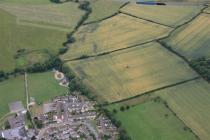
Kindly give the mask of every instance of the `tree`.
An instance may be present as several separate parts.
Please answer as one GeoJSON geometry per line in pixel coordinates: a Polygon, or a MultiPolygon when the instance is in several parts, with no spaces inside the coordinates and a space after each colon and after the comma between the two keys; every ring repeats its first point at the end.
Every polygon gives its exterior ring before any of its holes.
{"type": "Polygon", "coordinates": [[[120,111],[124,111],[125,109],[124,105],[123,107],[122,105],[120,108],[120,111]]]}
{"type": "Polygon", "coordinates": [[[34,121],[37,127],[37,128],[41,129],[43,126],[43,125],[42,121],[37,118],[34,118],[34,121]]]}
{"type": "Polygon", "coordinates": [[[128,106],[127,104],[126,109],[129,110],[130,108],[129,104],[128,106]]]}
{"type": "Polygon", "coordinates": [[[116,114],[117,112],[117,110],[115,109],[113,109],[113,113],[116,114]]]}
{"type": "Polygon", "coordinates": [[[59,49],[59,53],[60,55],[66,53],[68,49],[67,47],[63,47],[59,49]]]}

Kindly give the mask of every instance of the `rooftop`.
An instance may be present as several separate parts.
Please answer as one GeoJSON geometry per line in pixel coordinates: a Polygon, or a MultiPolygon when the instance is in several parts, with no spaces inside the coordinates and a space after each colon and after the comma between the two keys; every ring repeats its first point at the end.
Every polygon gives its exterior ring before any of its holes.
{"type": "Polygon", "coordinates": [[[11,113],[15,113],[25,111],[25,109],[21,101],[17,101],[9,104],[9,108],[11,113]]]}

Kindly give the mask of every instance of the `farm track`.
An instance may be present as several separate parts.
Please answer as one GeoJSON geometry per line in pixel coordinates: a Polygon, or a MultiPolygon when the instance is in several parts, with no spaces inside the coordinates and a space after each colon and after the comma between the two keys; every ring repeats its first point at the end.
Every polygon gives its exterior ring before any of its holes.
{"type": "Polygon", "coordinates": [[[25,91],[26,97],[26,105],[28,113],[29,113],[32,124],[36,131],[38,130],[35,123],[33,118],[32,115],[32,114],[29,107],[29,98],[28,85],[28,81],[27,74],[25,71],[24,78],[25,91]]]}

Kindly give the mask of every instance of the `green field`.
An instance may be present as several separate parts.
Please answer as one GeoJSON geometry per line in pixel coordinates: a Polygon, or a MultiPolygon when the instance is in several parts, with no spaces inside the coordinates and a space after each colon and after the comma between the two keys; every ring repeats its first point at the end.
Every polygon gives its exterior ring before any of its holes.
{"type": "Polygon", "coordinates": [[[110,108],[111,112],[113,108],[117,109],[118,111],[116,115],[115,116],[116,119],[121,121],[122,122],[122,126],[127,132],[131,139],[136,140],[189,140],[196,140],[195,136],[190,132],[186,130],[184,130],[184,124],[174,116],[172,112],[167,108],[165,106],[162,102],[155,102],[151,101],[146,103],[137,105],[125,111],[124,112],[120,111],[120,106],[116,105],[117,104],[109,106],[109,110],[110,108]],[[168,115],[166,118],[166,114],[168,115]]]}
{"type": "Polygon", "coordinates": [[[197,76],[187,65],[183,60],[168,51],[161,46],[157,43],[148,43],[148,44],[125,50],[98,57],[77,61],[67,62],[70,68],[88,85],[99,98],[103,98],[107,101],[112,102],[124,99],[138,95],[148,91],[152,90],[186,80],[193,78],[197,76]]]}
{"type": "Polygon", "coordinates": [[[201,140],[209,140],[210,138],[210,123],[209,119],[210,113],[209,107],[210,108],[210,84],[202,80],[195,80],[197,81],[188,82],[188,83],[177,86],[160,91],[156,92],[156,94],[166,100],[170,108],[175,112],[176,112],[177,116],[184,121],[186,125],[190,127],[196,135],[198,135],[201,140]]]}
{"type": "Polygon", "coordinates": [[[175,31],[170,37],[165,40],[165,43],[170,47],[182,55],[189,59],[194,59],[199,58],[205,56],[210,56],[210,27],[209,29],[210,21],[210,14],[201,14],[201,15],[191,22],[185,26],[175,31]]]}
{"type": "Polygon", "coordinates": [[[19,76],[15,78],[9,78],[11,79],[1,82],[0,83],[0,118],[4,116],[7,113],[9,113],[9,106],[8,108],[9,103],[11,103],[15,101],[22,101],[23,104],[25,104],[25,95],[24,82],[24,78],[23,76],[19,76]]]}
{"type": "Polygon", "coordinates": [[[29,67],[34,65],[32,64],[40,63],[42,64],[47,61],[51,59],[52,58],[51,54],[50,54],[46,51],[40,50],[36,50],[38,51],[33,51],[26,53],[24,53],[18,56],[18,58],[16,60],[16,66],[21,68],[25,68],[29,67]]]}
{"type": "Polygon", "coordinates": [[[48,4],[28,4],[6,3],[0,4],[0,8],[16,16],[16,22],[20,25],[27,25],[32,26],[49,29],[54,29],[68,32],[73,30],[73,29],[77,24],[84,12],[82,11],[78,8],[79,4],[71,2],[67,2],[69,3],[55,4],[52,3],[48,4]]]}
{"type": "Polygon", "coordinates": [[[68,90],[68,89],[59,85],[58,80],[57,82],[54,78],[54,73],[52,72],[44,72],[46,73],[30,74],[28,75],[28,79],[29,93],[31,97],[35,97],[36,102],[38,103],[42,103],[46,101],[48,101],[53,97],[66,94],[68,90]]]}
{"type": "Polygon", "coordinates": [[[91,4],[92,12],[89,17],[85,22],[87,23],[100,20],[110,16],[118,12],[120,8],[125,2],[118,1],[112,0],[93,0],[89,3],[91,4]]]}
{"type": "Polygon", "coordinates": [[[61,47],[63,42],[65,42],[66,38],[66,33],[64,32],[59,31],[40,28],[35,27],[18,25],[16,22],[16,18],[10,14],[1,10],[0,11],[0,19],[1,17],[0,24],[0,30],[1,28],[0,37],[1,35],[0,42],[1,46],[0,47],[1,48],[0,55],[0,66],[1,70],[11,71],[12,70],[17,66],[16,61],[14,57],[19,49],[24,49],[27,51],[37,50],[41,50],[46,49],[53,53],[56,53],[59,48],[61,47]]]}
{"type": "Polygon", "coordinates": [[[156,24],[143,20],[122,14],[118,14],[118,15],[99,23],[90,24],[88,25],[82,26],[75,36],[77,42],[71,45],[68,52],[61,57],[65,60],[67,60],[80,57],[83,55],[94,55],[109,51],[117,50],[120,49],[146,42],[159,38],[163,37],[168,35],[169,31],[171,31],[171,28],[170,28],[156,24]]]}
{"type": "Polygon", "coordinates": [[[191,19],[197,14],[201,11],[202,6],[185,6],[177,5],[157,6],[149,6],[131,3],[120,10],[122,11],[122,12],[130,14],[141,18],[149,20],[166,25],[175,27],[182,24],[191,19]]]}

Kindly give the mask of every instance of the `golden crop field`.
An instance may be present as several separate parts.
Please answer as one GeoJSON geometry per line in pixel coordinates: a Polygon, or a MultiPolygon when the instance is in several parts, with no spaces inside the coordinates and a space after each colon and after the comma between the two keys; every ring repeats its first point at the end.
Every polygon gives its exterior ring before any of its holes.
{"type": "Polygon", "coordinates": [[[191,128],[196,135],[198,135],[201,140],[209,140],[210,138],[210,123],[209,119],[210,113],[209,107],[210,109],[210,85],[205,81],[201,79],[193,81],[184,84],[156,92],[156,94],[166,100],[169,106],[177,115],[180,119],[184,121],[187,126],[191,128]]]}
{"type": "Polygon", "coordinates": [[[170,28],[156,24],[143,20],[136,18],[131,17],[123,14],[118,15],[99,23],[87,25],[80,28],[78,32],[75,37],[76,37],[77,42],[71,46],[69,50],[62,58],[66,60],[70,59],[77,58],[83,55],[92,55],[99,54],[105,52],[116,50],[124,48],[153,40],[167,35],[171,28],[170,28]]]}
{"type": "Polygon", "coordinates": [[[203,56],[210,56],[210,14],[202,14],[190,23],[184,27],[179,29],[176,31],[167,39],[165,41],[167,44],[169,46],[176,51],[182,55],[189,59],[193,59],[202,57],[203,56]]]}
{"type": "Polygon", "coordinates": [[[69,66],[75,73],[79,77],[87,84],[100,99],[104,99],[109,102],[117,101],[138,95],[142,94],[142,93],[162,87],[193,78],[197,76],[197,74],[189,68],[185,62],[180,58],[171,53],[157,43],[148,43],[148,44],[125,50],[98,57],[88,59],[66,62],[69,66]]]}
{"type": "Polygon", "coordinates": [[[141,18],[153,21],[159,23],[174,27],[182,24],[194,17],[195,15],[199,13],[202,7],[203,6],[183,6],[179,5],[175,6],[176,5],[158,6],[153,6],[143,5],[131,3],[121,9],[121,12],[130,14],[141,18]]]}
{"type": "Polygon", "coordinates": [[[84,12],[79,9],[78,7],[79,5],[75,3],[71,2],[67,3],[59,4],[52,4],[54,3],[40,5],[38,4],[30,4],[4,3],[0,4],[0,8],[16,16],[17,22],[18,24],[23,25],[27,25],[52,29],[58,29],[66,31],[71,31],[80,19],[84,12]]]}

